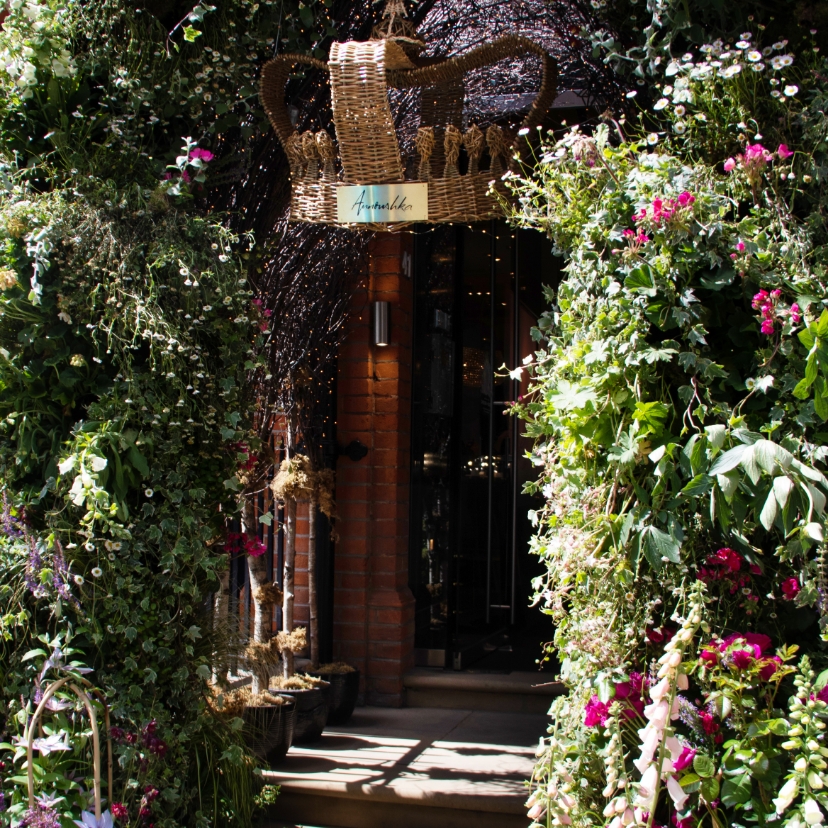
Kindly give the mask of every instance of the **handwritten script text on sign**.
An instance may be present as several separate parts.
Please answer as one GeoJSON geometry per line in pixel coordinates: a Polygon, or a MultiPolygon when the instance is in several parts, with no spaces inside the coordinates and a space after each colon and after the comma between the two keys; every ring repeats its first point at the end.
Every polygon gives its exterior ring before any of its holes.
{"type": "Polygon", "coordinates": [[[407,182],[377,185],[353,186],[337,187],[337,221],[341,223],[382,223],[423,221],[428,219],[428,184],[407,182]]]}

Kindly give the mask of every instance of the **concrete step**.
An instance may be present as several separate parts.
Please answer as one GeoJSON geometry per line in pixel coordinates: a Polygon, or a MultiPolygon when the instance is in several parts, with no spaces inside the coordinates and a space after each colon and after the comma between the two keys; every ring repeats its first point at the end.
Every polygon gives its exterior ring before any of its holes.
{"type": "Polygon", "coordinates": [[[538,738],[546,733],[547,720],[544,715],[461,710],[358,708],[350,725],[324,733],[318,743],[292,748],[284,762],[265,775],[267,782],[281,785],[281,794],[272,809],[267,828],[276,828],[279,822],[294,826],[325,826],[333,828],[523,828],[528,825],[524,803],[528,795],[525,783],[531,775],[538,738]]]}
{"type": "Polygon", "coordinates": [[[417,708],[435,708],[535,714],[546,714],[555,696],[565,692],[562,684],[552,681],[550,675],[534,672],[514,672],[505,674],[458,672],[433,668],[415,668],[404,675],[406,706],[417,708]]]}

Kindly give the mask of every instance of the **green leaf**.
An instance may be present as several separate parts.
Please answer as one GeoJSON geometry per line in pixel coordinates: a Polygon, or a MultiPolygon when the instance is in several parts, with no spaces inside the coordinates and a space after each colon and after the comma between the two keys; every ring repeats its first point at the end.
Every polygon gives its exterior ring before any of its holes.
{"type": "Polygon", "coordinates": [[[641,541],[645,555],[654,569],[660,569],[665,559],[674,563],[678,563],[680,559],[680,545],[671,535],[653,526],[648,526],[643,530],[641,541]]]}
{"type": "Polygon", "coordinates": [[[686,788],[693,785],[697,785],[700,781],[700,777],[694,773],[688,773],[681,777],[680,782],[682,788],[686,788]]]}
{"type": "Polygon", "coordinates": [[[716,771],[715,764],[711,758],[704,754],[697,753],[693,760],[693,769],[701,778],[708,778],[714,776],[716,771]]]}
{"type": "Polygon", "coordinates": [[[681,490],[681,494],[690,497],[694,497],[707,494],[712,489],[713,483],[713,478],[706,474],[698,474],[681,490]]]}
{"type": "Polygon", "coordinates": [[[705,427],[705,433],[709,443],[714,449],[719,450],[722,448],[726,435],[727,428],[723,425],[719,424],[705,427]]]}
{"type": "Polygon", "coordinates": [[[205,680],[209,680],[212,674],[211,669],[208,664],[202,664],[196,669],[196,674],[201,678],[205,680]]]}
{"type": "Polygon", "coordinates": [[[632,270],[629,275],[625,278],[624,285],[627,290],[633,292],[649,296],[655,296],[657,292],[651,273],[649,266],[643,265],[632,270]]]}
{"type": "Polygon", "coordinates": [[[798,333],[798,338],[805,348],[810,351],[814,346],[816,341],[815,337],[815,333],[812,329],[816,327],[812,324],[809,329],[804,329],[798,333]]]}
{"type": "Polygon", "coordinates": [[[767,498],[759,516],[760,522],[766,531],[770,532],[777,517],[779,505],[775,493],[772,489],[767,498]]]}
{"type": "Polygon", "coordinates": [[[148,477],[150,473],[150,470],[146,459],[140,451],[134,445],[130,447],[128,453],[128,458],[133,467],[144,477],[148,477]]]}
{"type": "Polygon", "coordinates": [[[780,476],[773,479],[773,492],[780,507],[784,509],[786,505],[791,492],[794,488],[794,484],[792,480],[786,476],[780,476]]]}
{"type": "Polygon", "coordinates": [[[703,780],[700,789],[700,794],[705,801],[709,803],[714,801],[719,797],[720,789],[720,784],[718,779],[714,778],[707,778],[703,780]]]}
{"type": "Polygon", "coordinates": [[[238,491],[241,489],[241,485],[239,481],[236,477],[232,477],[223,481],[224,487],[230,490],[234,491],[238,491]]]}
{"type": "Polygon", "coordinates": [[[46,657],[47,653],[42,649],[37,648],[28,651],[20,660],[24,662],[39,656],[42,657],[46,657]]]}
{"type": "Polygon", "coordinates": [[[751,780],[749,775],[745,774],[734,778],[726,780],[722,788],[721,802],[727,807],[733,807],[737,805],[743,805],[750,801],[751,793],[751,780]]]}
{"type": "Polygon", "coordinates": [[[820,377],[816,384],[814,396],[814,406],[816,414],[824,421],[828,420],[828,386],[824,377],[820,377]]]}
{"type": "Polygon", "coordinates": [[[828,338],[828,310],[823,310],[816,324],[816,335],[821,338],[828,338]]]}
{"type": "Polygon", "coordinates": [[[709,470],[710,476],[724,474],[738,467],[740,464],[745,454],[751,447],[744,445],[739,445],[727,451],[718,457],[709,470]]]}
{"type": "Polygon", "coordinates": [[[190,42],[195,42],[196,39],[202,35],[202,32],[189,25],[183,28],[184,37],[185,41],[190,42]]]}
{"type": "Polygon", "coordinates": [[[265,525],[270,526],[272,525],[273,518],[273,514],[269,511],[259,517],[259,522],[265,525]]]}

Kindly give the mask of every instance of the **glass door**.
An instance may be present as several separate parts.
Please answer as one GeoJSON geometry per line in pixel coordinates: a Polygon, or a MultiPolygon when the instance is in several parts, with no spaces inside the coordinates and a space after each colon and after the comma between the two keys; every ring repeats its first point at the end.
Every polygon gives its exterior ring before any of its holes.
{"type": "Polygon", "coordinates": [[[419,663],[463,669],[497,649],[507,647],[521,624],[532,573],[526,550],[531,529],[526,514],[531,505],[522,494],[523,483],[533,474],[530,461],[521,458],[529,444],[505,409],[521,392],[520,384],[510,379],[503,366],[513,367],[532,351],[530,331],[542,309],[542,285],[557,282],[557,268],[547,241],[537,233],[511,231],[505,224],[492,222],[489,226],[437,228],[417,236],[412,440],[411,585],[417,602],[415,643],[419,663]]]}

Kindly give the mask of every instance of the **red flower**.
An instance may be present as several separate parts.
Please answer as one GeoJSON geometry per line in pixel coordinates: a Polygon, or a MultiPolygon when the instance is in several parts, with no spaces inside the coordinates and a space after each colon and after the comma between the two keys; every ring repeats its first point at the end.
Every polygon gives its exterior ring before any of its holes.
{"type": "Polygon", "coordinates": [[[782,592],[786,600],[793,601],[801,590],[800,584],[796,578],[792,577],[784,581],[781,586],[782,592]]]}
{"type": "Polygon", "coordinates": [[[718,650],[714,649],[715,645],[711,643],[700,653],[700,660],[705,664],[709,665],[718,664],[719,656],[718,650]]]}
{"type": "Polygon", "coordinates": [[[703,711],[699,714],[701,720],[703,729],[706,734],[711,735],[717,733],[719,729],[719,725],[714,719],[713,715],[707,711],[703,711]]]}
{"type": "Polygon", "coordinates": [[[752,651],[742,650],[737,650],[731,654],[732,663],[739,669],[742,670],[749,668],[752,664],[754,660],[754,654],[752,651]]]}
{"type": "Polygon", "coordinates": [[[676,632],[674,628],[663,626],[659,628],[655,628],[651,627],[646,629],[646,635],[649,641],[655,644],[660,644],[668,642],[673,638],[676,632]]]}
{"type": "Polygon", "coordinates": [[[761,663],[760,676],[761,680],[768,681],[777,671],[782,662],[781,658],[777,656],[774,656],[763,659],[761,663]]]}
{"type": "Polygon", "coordinates": [[[114,819],[128,819],[128,811],[126,807],[122,804],[117,802],[112,802],[110,810],[112,815],[114,819]]]}

